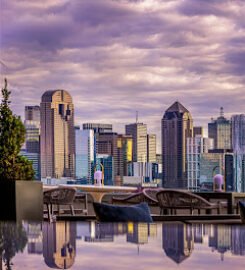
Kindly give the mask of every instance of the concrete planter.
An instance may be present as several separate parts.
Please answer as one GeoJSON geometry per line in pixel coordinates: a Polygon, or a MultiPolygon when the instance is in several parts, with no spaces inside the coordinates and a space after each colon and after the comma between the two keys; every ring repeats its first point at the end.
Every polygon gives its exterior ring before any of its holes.
{"type": "Polygon", "coordinates": [[[43,188],[41,182],[33,181],[0,181],[0,220],[8,220],[19,221],[24,220],[41,221],[43,218],[43,188]]]}

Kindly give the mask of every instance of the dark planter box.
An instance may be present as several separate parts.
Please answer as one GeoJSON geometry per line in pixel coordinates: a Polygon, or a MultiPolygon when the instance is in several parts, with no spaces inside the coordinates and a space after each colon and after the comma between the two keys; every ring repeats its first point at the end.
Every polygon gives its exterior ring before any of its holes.
{"type": "Polygon", "coordinates": [[[43,191],[42,182],[32,181],[0,181],[0,220],[8,220],[19,221],[24,220],[41,221],[43,218],[43,191]]]}

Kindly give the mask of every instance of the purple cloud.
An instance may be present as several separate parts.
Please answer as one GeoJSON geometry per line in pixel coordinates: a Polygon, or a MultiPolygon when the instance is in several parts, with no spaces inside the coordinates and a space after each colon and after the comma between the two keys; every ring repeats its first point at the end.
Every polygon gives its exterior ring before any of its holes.
{"type": "Polygon", "coordinates": [[[179,100],[190,110],[196,124],[206,126],[211,116],[216,117],[220,106],[224,106],[228,116],[234,113],[244,113],[244,54],[245,26],[244,22],[245,8],[245,1],[205,1],[201,0],[169,1],[154,0],[150,1],[137,1],[115,0],[95,1],[90,0],[78,1],[56,0],[30,1],[4,0],[1,4],[2,25],[1,36],[1,82],[6,75],[12,92],[12,106],[16,114],[23,114],[25,105],[38,104],[44,91],[59,88],[67,89],[71,94],[75,103],[77,124],[90,121],[112,122],[117,130],[124,131],[123,125],[135,120],[135,110],[139,111],[140,120],[148,124],[149,133],[157,133],[160,145],[160,123],[163,113],[174,101],[179,100]]]}

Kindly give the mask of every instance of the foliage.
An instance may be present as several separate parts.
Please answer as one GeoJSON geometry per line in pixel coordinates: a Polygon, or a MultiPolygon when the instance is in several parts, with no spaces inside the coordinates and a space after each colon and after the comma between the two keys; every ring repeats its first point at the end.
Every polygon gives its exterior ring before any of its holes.
{"type": "Polygon", "coordinates": [[[25,128],[19,116],[14,115],[12,111],[9,106],[11,101],[9,100],[11,92],[7,88],[7,81],[5,78],[5,85],[2,90],[2,94],[3,98],[0,107],[0,180],[30,180],[34,179],[34,175],[35,173],[32,167],[32,163],[25,158],[20,155],[21,147],[25,140],[25,128]]]}

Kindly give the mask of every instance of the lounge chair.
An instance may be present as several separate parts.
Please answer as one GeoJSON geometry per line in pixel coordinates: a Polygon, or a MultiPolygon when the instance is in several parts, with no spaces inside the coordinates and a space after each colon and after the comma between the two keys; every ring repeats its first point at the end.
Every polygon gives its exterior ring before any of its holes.
{"type": "Polygon", "coordinates": [[[112,204],[122,204],[127,205],[138,204],[144,202],[145,202],[150,206],[158,206],[158,202],[156,198],[156,193],[160,190],[158,189],[154,189],[146,188],[141,191],[129,195],[125,195],[120,197],[119,196],[115,197],[112,197],[112,204]]]}
{"type": "Polygon", "coordinates": [[[128,195],[129,194],[123,195],[125,196],[112,197],[112,204],[116,203],[117,204],[138,204],[142,202],[144,202],[144,195],[142,191],[135,193],[132,194],[132,193],[128,195]]]}
{"type": "Polygon", "coordinates": [[[76,193],[76,189],[72,187],[60,187],[52,189],[43,192],[43,203],[47,206],[48,214],[48,218],[50,221],[53,216],[53,206],[56,205],[58,209],[58,214],[60,214],[60,206],[63,205],[68,205],[70,208],[71,214],[74,215],[75,215],[74,209],[73,207],[73,203],[76,193]]]}
{"type": "Polygon", "coordinates": [[[212,203],[201,197],[192,193],[187,191],[176,190],[166,189],[168,190],[163,190],[159,191],[156,195],[158,202],[159,206],[161,210],[160,212],[161,214],[166,213],[175,214],[177,209],[189,209],[191,214],[193,214],[194,210],[198,210],[198,214],[200,214],[202,209],[206,210],[206,214],[210,214],[212,209],[217,209],[218,214],[220,214],[221,206],[222,208],[222,202],[212,203]]]}
{"type": "Polygon", "coordinates": [[[145,188],[144,190],[143,188],[143,192],[145,199],[145,201],[149,202],[147,203],[153,206],[157,206],[158,204],[158,203],[157,199],[156,194],[161,190],[163,189],[155,188],[145,188]]]}

